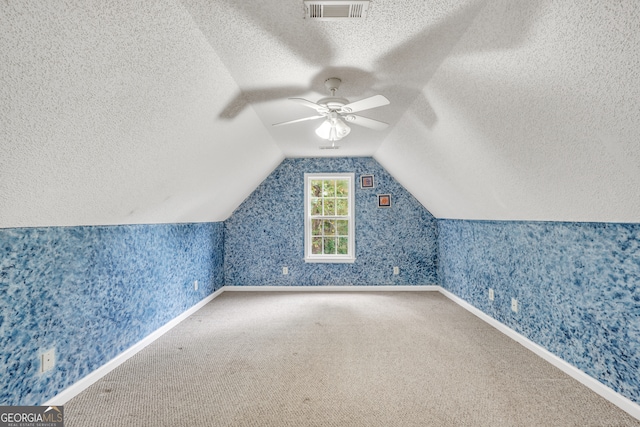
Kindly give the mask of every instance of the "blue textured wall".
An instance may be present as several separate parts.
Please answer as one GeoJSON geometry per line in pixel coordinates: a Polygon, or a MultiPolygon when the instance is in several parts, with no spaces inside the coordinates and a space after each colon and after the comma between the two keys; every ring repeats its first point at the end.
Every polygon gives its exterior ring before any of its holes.
{"type": "Polygon", "coordinates": [[[439,220],[440,281],[443,287],[635,402],[640,402],[640,224],[513,222],[439,220]],[[518,298],[520,308],[518,314],[510,310],[511,297],[518,298]],[[488,287],[495,289],[495,301],[488,301],[488,287]]]}
{"type": "Polygon", "coordinates": [[[432,215],[372,158],[318,158],[314,159],[285,159],[279,166],[243,203],[225,223],[225,285],[416,285],[437,284],[437,225],[432,215]],[[316,264],[304,262],[304,173],[319,173],[324,172],[354,172],[356,176],[356,261],[352,264],[316,264]],[[375,175],[375,189],[360,189],[359,177],[363,174],[375,175]],[[377,208],[377,194],[388,193],[392,194],[392,208],[377,208]],[[393,266],[400,267],[400,275],[393,276],[393,266]],[[282,275],[282,266],[289,267],[289,275],[282,275]]]}
{"type": "Polygon", "coordinates": [[[29,405],[40,404],[88,374],[209,295],[223,284],[223,223],[206,224],[148,225],[97,227],[69,227],[0,229],[0,401],[0,405],[29,405]],[[52,347],[56,349],[57,364],[54,370],[39,375],[39,352],[52,347]],[[199,291],[193,289],[193,280],[199,280],[199,291]]]}
{"type": "Polygon", "coordinates": [[[42,403],[122,352],[224,285],[411,285],[438,284],[632,400],[640,404],[640,224],[622,224],[436,220],[372,158],[325,158],[321,159],[286,159],[224,223],[198,224],[0,229],[0,405],[30,405],[42,403]],[[361,189],[356,183],[356,262],[352,264],[306,264],[303,259],[303,173],[350,172],[375,175],[376,189],[361,189]],[[55,346],[58,361],[55,370],[39,375],[39,352],[55,346]],[[377,194],[392,193],[392,209],[377,208],[377,194]],[[511,297],[519,299],[520,311],[514,314],[510,309],[511,297]],[[495,289],[495,301],[488,301],[488,287],[495,289]],[[400,275],[392,276],[392,266],[400,266],[400,275]],[[282,266],[289,267],[290,275],[282,276],[282,266]],[[199,291],[193,291],[193,280],[199,280],[199,291]]]}

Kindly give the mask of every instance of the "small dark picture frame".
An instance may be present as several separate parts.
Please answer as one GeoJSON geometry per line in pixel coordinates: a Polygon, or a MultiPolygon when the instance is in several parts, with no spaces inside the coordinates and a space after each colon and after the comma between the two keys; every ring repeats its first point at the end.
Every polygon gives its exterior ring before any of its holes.
{"type": "Polygon", "coordinates": [[[361,175],[360,179],[361,183],[361,188],[374,188],[374,175],[361,175]]]}
{"type": "Polygon", "coordinates": [[[389,194],[380,194],[382,195],[378,195],[378,207],[391,207],[391,195],[389,194]]]}

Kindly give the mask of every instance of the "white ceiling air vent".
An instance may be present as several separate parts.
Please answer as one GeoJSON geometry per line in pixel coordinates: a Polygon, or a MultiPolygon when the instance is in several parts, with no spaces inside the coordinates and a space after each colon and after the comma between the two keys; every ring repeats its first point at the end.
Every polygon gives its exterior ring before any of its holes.
{"type": "Polygon", "coordinates": [[[335,21],[361,19],[365,19],[369,6],[370,0],[361,1],[339,0],[304,0],[305,10],[305,18],[320,21],[335,21]]]}

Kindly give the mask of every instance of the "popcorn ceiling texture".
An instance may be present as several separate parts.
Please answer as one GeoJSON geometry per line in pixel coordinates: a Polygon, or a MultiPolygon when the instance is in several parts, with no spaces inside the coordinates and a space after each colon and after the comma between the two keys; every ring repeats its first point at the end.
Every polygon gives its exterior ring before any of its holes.
{"type": "Polygon", "coordinates": [[[216,114],[239,89],[187,12],[176,1],[46,1],[30,2],[0,2],[0,116],[0,227],[222,221],[283,158],[254,112],[247,109],[232,122],[216,118],[216,114]]]}
{"type": "Polygon", "coordinates": [[[0,230],[0,373],[0,405],[38,405],[84,377],[220,288],[223,283],[223,223],[202,224],[29,228],[0,230]],[[56,365],[53,370],[40,374],[39,353],[55,347],[56,365]],[[194,290],[193,281],[198,280],[200,289],[194,290]]]}
{"type": "Polygon", "coordinates": [[[443,287],[636,403],[640,403],[640,257],[640,224],[472,221],[438,220],[440,283],[443,287]],[[511,298],[518,299],[519,313],[511,312],[511,298]],[[495,301],[488,300],[488,288],[495,290],[495,301]]]}
{"type": "Polygon", "coordinates": [[[229,0],[0,1],[0,227],[223,221],[285,157],[373,157],[437,218],[640,222],[640,54],[640,3],[635,0],[575,2],[524,0],[374,1],[367,20],[333,23],[304,20],[302,2],[296,0],[248,2],[229,0]],[[355,100],[381,92],[392,104],[361,113],[390,123],[388,130],[377,132],[355,126],[338,150],[319,150],[322,141],[313,133],[317,120],[274,128],[270,124],[314,114],[312,110],[285,98],[299,96],[314,100],[327,95],[322,82],[333,75],[344,79],[339,95],[355,100]]]}
{"type": "Polygon", "coordinates": [[[374,157],[438,218],[524,220],[640,222],[640,69],[640,4],[636,1],[607,2],[488,1],[422,90],[424,97],[416,99],[393,129],[374,157]]]}

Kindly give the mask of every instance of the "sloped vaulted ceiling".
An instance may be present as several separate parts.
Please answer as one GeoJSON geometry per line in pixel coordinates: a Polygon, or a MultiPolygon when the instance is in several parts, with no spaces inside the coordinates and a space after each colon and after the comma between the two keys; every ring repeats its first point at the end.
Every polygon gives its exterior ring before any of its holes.
{"type": "Polygon", "coordinates": [[[2,125],[0,129],[0,227],[99,224],[223,221],[283,159],[283,155],[252,109],[243,110],[233,121],[222,120],[216,116],[240,89],[189,14],[178,1],[143,2],[57,1],[9,1],[0,3],[0,88],[2,125]]]}
{"type": "Polygon", "coordinates": [[[438,217],[477,219],[504,219],[630,222],[640,222],[640,3],[632,1],[545,1],[517,2],[488,2],[422,90],[424,96],[417,98],[376,153],[376,158],[385,166],[438,217]]]}
{"type": "Polygon", "coordinates": [[[223,221],[284,157],[373,156],[437,217],[477,219],[520,219],[640,222],[640,4],[636,1],[466,0],[375,0],[365,21],[315,22],[303,18],[302,0],[264,0],[256,3],[227,0],[88,1],[84,0],[4,1],[0,5],[0,227],[207,221],[223,221]],[[319,150],[323,143],[313,132],[317,121],[275,128],[270,124],[314,114],[285,98],[298,97],[315,100],[327,95],[323,80],[335,76],[344,80],[338,95],[356,100],[379,93],[389,98],[391,104],[361,114],[391,124],[381,133],[355,126],[338,150],[319,150]]]}

